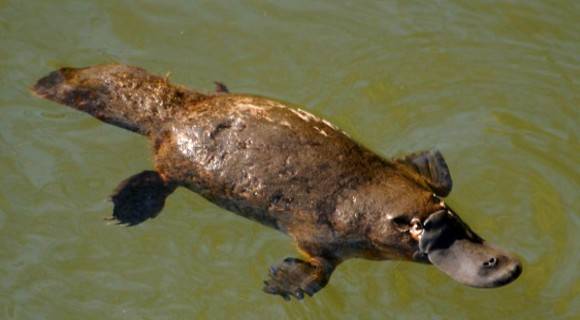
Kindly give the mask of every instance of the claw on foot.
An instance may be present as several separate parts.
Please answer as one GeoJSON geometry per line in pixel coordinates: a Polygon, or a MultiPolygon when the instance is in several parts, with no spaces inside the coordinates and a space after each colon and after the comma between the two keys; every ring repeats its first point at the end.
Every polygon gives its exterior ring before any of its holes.
{"type": "Polygon", "coordinates": [[[228,93],[230,92],[226,85],[223,83],[218,81],[214,81],[214,83],[216,87],[215,91],[217,92],[215,93],[228,93]]]}
{"type": "Polygon", "coordinates": [[[305,295],[312,296],[326,285],[333,268],[329,268],[319,261],[315,260],[308,262],[294,258],[286,258],[280,265],[270,267],[269,275],[270,279],[264,281],[264,286],[263,290],[268,293],[282,296],[285,300],[289,300],[293,297],[299,300],[303,299],[305,295]]]}

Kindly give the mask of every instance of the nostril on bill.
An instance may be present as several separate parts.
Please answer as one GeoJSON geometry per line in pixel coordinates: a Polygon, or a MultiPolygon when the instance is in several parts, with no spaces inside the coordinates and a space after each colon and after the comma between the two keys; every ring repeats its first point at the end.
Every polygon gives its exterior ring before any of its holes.
{"type": "Polygon", "coordinates": [[[496,257],[491,257],[491,258],[483,263],[483,266],[486,268],[492,268],[496,265],[498,261],[496,257]]]}

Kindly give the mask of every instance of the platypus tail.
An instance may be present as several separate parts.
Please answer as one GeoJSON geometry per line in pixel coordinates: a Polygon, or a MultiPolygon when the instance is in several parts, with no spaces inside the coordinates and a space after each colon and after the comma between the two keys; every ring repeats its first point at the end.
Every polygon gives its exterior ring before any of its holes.
{"type": "Polygon", "coordinates": [[[153,75],[140,68],[116,64],[109,64],[83,68],[62,68],[47,75],[39,80],[32,88],[33,93],[40,97],[64,104],[90,114],[103,121],[141,134],[147,135],[165,120],[173,117],[175,113],[189,104],[195,103],[207,97],[203,94],[189,90],[183,87],[170,84],[167,78],[153,75]]]}

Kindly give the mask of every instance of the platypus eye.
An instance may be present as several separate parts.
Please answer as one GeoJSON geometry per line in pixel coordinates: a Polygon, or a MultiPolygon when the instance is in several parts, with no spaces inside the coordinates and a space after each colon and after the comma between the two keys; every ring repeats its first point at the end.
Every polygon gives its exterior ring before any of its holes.
{"type": "Polygon", "coordinates": [[[391,219],[391,221],[395,224],[399,226],[408,226],[409,224],[409,219],[408,219],[404,216],[398,216],[391,219]]]}

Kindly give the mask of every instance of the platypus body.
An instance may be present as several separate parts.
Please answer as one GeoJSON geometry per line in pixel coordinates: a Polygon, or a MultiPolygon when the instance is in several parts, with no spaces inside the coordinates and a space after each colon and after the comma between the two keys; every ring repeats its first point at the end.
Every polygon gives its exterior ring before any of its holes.
{"type": "Polygon", "coordinates": [[[36,95],[83,111],[103,121],[149,137],[154,146],[155,170],[143,171],[121,182],[113,195],[113,218],[123,224],[134,225],[154,217],[162,210],[166,197],[179,186],[185,187],[226,209],[285,233],[295,242],[304,258],[288,258],[271,269],[263,290],[288,299],[292,296],[301,299],[305,294],[312,295],[325,286],[337,265],[351,257],[377,260],[400,259],[433,264],[459,282],[476,287],[494,287],[506,284],[518,277],[522,269],[518,260],[504,251],[491,246],[469,228],[443,200],[451,191],[452,183],[448,168],[439,151],[425,151],[390,160],[384,159],[354,141],[332,124],[300,109],[269,99],[251,95],[229,93],[224,84],[218,84],[218,93],[205,94],[172,84],[164,77],[152,75],[140,68],[116,64],[81,68],[62,68],[39,80],[32,89],[36,95]]]}

